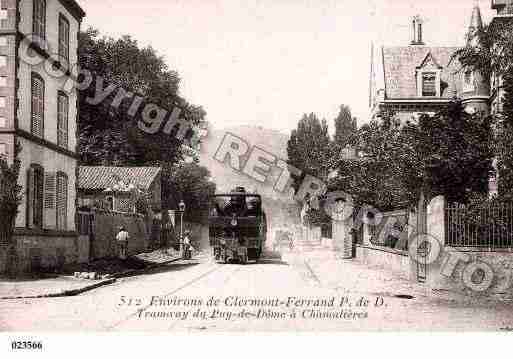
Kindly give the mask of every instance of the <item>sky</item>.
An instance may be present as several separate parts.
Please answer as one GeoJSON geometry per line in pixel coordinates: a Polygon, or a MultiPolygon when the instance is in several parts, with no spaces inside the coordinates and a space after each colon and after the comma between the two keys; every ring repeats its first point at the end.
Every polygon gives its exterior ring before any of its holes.
{"type": "Polygon", "coordinates": [[[92,26],[105,35],[116,37],[127,34],[138,40],[141,46],[151,45],[181,77],[180,93],[192,103],[202,105],[207,112],[207,120],[219,129],[243,125],[253,125],[288,132],[295,127],[302,114],[313,112],[326,119],[331,126],[341,104],[349,105],[360,124],[368,121],[370,54],[371,43],[390,45],[408,45],[412,38],[411,17],[419,13],[424,19],[424,40],[428,46],[462,46],[474,4],[479,3],[485,22],[489,21],[493,13],[488,0],[248,0],[77,0],[87,13],[83,27],[92,26]]]}

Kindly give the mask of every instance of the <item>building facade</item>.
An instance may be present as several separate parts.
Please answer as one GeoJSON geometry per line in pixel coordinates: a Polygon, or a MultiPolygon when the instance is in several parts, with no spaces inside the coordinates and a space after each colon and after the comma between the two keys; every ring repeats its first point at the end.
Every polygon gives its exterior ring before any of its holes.
{"type": "MultiPolygon", "coordinates": [[[[423,40],[423,22],[419,16],[414,16],[412,23],[412,40],[409,45],[392,47],[384,46],[378,48],[372,47],[370,83],[370,106],[373,119],[382,111],[393,112],[403,123],[407,121],[415,121],[421,113],[433,114],[439,111],[451,101],[460,98],[468,111],[483,111],[489,114],[490,90],[490,84],[488,80],[483,78],[477,73],[460,71],[462,66],[453,55],[459,48],[455,47],[443,47],[426,45],[423,40]]],[[[476,5],[473,10],[468,33],[483,26],[480,8],[476,5]]]]}
{"type": "MultiPolygon", "coordinates": [[[[417,120],[422,113],[433,115],[454,99],[461,100],[465,110],[470,113],[479,112],[496,115],[502,111],[502,100],[503,96],[502,81],[500,77],[485,78],[478,72],[461,70],[461,65],[453,55],[459,47],[443,47],[426,45],[423,41],[423,23],[421,17],[415,16],[412,22],[412,42],[406,46],[391,47],[383,46],[376,48],[373,44],[371,58],[370,85],[369,104],[372,118],[376,118],[381,111],[392,112],[403,123],[417,120]]],[[[491,5],[497,12],[490,25],[513,20],[513,0],[492,0],[491,5]]],[[[483,28],[483,21],[479,5],[474,5],[468,29],[462,29],[462,33],[472,34],[477,30],[483,28]]],[[[497,192],[497,178],[491,178],[489,184],[490,195],[497,192]]],[[[477,41],[476,37],[468,36],[468,42],[477,41]]]]}
{"type": "Polygon", "coordinates": [[[21,164],[19,183],[23,188],[23,198],[16,221],[15,236],[17,240],[19,270],[34,270],[40,267],[52,267],[75,261],[77,241],[75,222],[77,164],[77,132],[78,98],[76,90],[64,85],[69,81],[69,69],[78,63],[78,36],[84,12],[74,0],[0,0],[0,149],[11,161],[15,152],[15,143],[19,143],[22,151],[18,154],[21,164]]]}

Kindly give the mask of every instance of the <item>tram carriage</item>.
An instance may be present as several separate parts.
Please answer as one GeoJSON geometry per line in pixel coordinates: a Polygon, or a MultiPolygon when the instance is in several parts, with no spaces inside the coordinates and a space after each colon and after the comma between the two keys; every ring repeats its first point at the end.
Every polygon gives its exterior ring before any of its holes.
{"type": "Polygon", "coordinates": [[[255,194],[250,194],[242,187],[238,187],[227,194],[217,194],[211,197],[211,205],[209,219],[209,236],[210,244],[213,249],[213,254],[216,260],[226,263],[236,261],[243,264],[249,261],[256,261],[261,257],[267,235],[267,224],[265,212],[263,211],[261,195],[255,194]]]}

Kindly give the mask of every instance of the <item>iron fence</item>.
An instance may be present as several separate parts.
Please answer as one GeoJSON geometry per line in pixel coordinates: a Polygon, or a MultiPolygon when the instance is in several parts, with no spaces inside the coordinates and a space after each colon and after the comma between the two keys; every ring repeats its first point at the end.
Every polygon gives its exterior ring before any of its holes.
{"type": "Polygon", "coordinates": [[[448,205],[445,210],[446,222],[445,235],[446,233],[445,243],[447,246],[458,247],[476,247],[492,249],[513,248],[513,203],[503,203],[499,204],[488,205],[477,208],[468,208],[463,205],[457,204],[448,205]]]}

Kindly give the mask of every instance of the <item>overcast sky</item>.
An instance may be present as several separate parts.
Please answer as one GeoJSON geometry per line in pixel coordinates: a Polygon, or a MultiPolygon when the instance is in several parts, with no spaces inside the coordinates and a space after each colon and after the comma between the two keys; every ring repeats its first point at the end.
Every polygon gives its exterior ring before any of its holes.
{"type": "MultiPolygon", "coordinates": [[[[208,113],[208,120],[218,129],[244,124],[251,124],[284,131],[294,128],[302,113],[313,112],[328,120],[331,125],[340,104],[348,104],[362,123],[368,119],[368,91],[371,41],[394,45],[407,45],[411,39],[410,17],[419,13],[425,18],[424,39],[428,45],[461,46],[475,0],[263,0],[110,0],[78,0],[87,13],[85,27],[92,26],[109,36],[117,37],[129,33],[144,46],[150,44],[165,58],[171,69],[177,70],[181,77],[181,94],[193,103],[202,105],[208,113]]],[[[492,15],[489,0],[480,0],[479,4],[486,22],[492,15]]]]}

